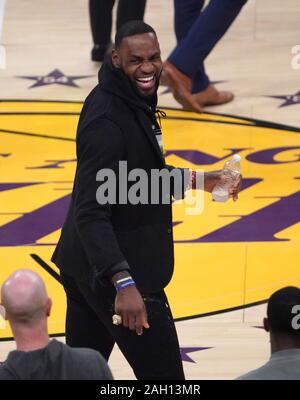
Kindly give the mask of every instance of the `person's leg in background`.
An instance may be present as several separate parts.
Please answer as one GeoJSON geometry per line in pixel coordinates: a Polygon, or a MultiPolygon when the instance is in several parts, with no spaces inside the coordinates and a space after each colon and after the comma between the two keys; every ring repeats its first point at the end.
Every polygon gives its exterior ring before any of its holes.
{"type": "MultiPolygon", "coordinates": [[[[109,49],[111,45],[112,19],[112,14],[115,0],[89,0],[89,10],[91,27],[94,45],[92,52],[92,61],[103,62],[106,53],[109,49]]],[[[146,4],[146,0],[119,0],[117,12],[117,29],[125,23],[131,20],[143,20],[146,4]]]]}
{"type": "MultiPolygon", "coordinates": [[[[177,42],[177,46],[188,34],[190,29],[198,19],[203,9],[205,4],[205,0],[174,0],[174,21],[175,31],[177,42]]],[[[195,87],[192,91],[193,83],[203,88],[207,88],[209,84],[209,79],[205,71],[204,64],[199,61],[199,68],[194,77],[194,82],[191,82],[190,90],[194,93],[195,87]]],[[[205,89],[195,90],[198,92],[205,89]]]]}
{"type": "MultiPolygon", "coordinates": [[[[160,83],[166,86],[170,86],[172,90],[174,98],[186,108],[201,112],[201,109],[196,101],[191,97],[192,82],[191,78],[179,71],[177,66],[167,60],[164,64],[164,68],[160,79],[160,83]]],[[[174,28],[177,41],[177,48],[183,40],[187,36],[190,29],[194,24],[198,18],[205,4],[205,0],[174,0],[174,28]]]]}
{"type": "Polygon", "coordinates": [[[112,18],[112,12],[115,0],[89,0],[89,9],[91,28],[94,46],[92,50],[91,59],[98,62],[103,61],[106,52],[111,42],[112,18]]]}
{"type": "Polygon", "coordinates": [[[211,0],[201,13],[196,8],[196,3],[200,4],[203,8],[203,1],[195,0],[174,0],[175,8],[175,31],[180,33],[182,37],[165,64],[165,68],[167,75],[171,75],[171,80],[173,84],[173,93],[179,91],[181,95],[177,99],[186,107],[194,108],[190,97],[185,101],[187,90],[193,93],[192,99],[201,107],[211,104],[222,104],[231,100],[234,96],[229,92],[219,92],[210,84],[209,79],[205,72],[204,64],[204,60],[231,25],[247,0],[211,0]],[[193,11],[196,17],[187,33],[185,19],[192,19],[191,15],[193,11]],[[186,78],[176,79],[176,73],[179,77],[181,73],[186,78]],[[180,80],[183,82],[184,88],[180,80]]]}
{"type": "Polygon", "coordinates": [[[124,24],[129,21],[132,20],[143,20],[144,18],[145,9],[146,5],[146,0],[119,0],[117,12],[117,27],[116,25],[117,30],[124,24]]]}
{"type": "Polygon", "coordinates": [[[174,0],[174,25],[175,33],[177,41],[177,45],[186,37],[191,27],[197,20],[205,4],[205,0],[174,0]]]}

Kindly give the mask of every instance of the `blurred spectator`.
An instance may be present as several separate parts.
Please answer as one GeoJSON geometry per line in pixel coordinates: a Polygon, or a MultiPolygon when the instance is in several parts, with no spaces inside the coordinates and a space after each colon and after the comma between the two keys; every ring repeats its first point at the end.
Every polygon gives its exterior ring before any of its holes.
{"type": "Polygon", "coordinates": [[[17,350],[10,352],[5,362],[0,365],[0,380],[90,380],[113,379],[105,360],[97,351],[89,349],[74,349],[56,340],[50,341],[47,328],[47,318],[50,314],[52,302],[48,295],[43,281],[37,274],[30,270],[18,270],[5,281],[1,289],[2,304],[6,312],[6,318],[9,322],[16,342],[17,350]]]}
{"type": "Polygon", "coordinates": [[[267,313],[267,318],[264,319],[264,329],[270,334],[271,350],[271,359],[263,366],[237,378],[240,380],[300,380],[300,320],[299,316],[300,308],[300,289],[296,287],[286,287],[275,292],[270,298],[268,302],[267,313]]]}
{"type": "MultiPolygon", "coordinates": [[[[89,0],[89,8],[91,27],[94,45],[91,56],[93,61],[102,62],[106,53],[112,46],[111,40],[112,22],[112,13],[115,2],[115,0],[89,0]]],[[[116,30],[130,20],[143,20],[146,4],[146,0],[119,0],[118,3],[117,13],[116,30]]]]}
{"type": "Polygon", "coordinates": [[[205,0],[174,0],[175,12],[175,30],[177,41],[177,45],[165,63],[161,83],[166,84],[171,87],[175,99],[187,109],[200,112],[204,106],[224,104],[232,100],[234,96],[233,93],[226,91],[218,91],[210,82],[205,70],[204,63],[206,58],[231,25],[247,0],[210,0],[207,6],[204,8],[205,0]]]}

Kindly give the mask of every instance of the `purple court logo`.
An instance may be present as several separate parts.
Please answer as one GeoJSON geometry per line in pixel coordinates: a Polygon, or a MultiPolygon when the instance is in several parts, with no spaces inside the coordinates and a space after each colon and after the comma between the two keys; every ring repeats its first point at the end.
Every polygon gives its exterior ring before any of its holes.
{"type": "Polygon", "coordinates": [[[278,99],[282,101],[278,107],[279,108],[300,104],[300,91],[296,92],[297,93],[286,95],[280,95],[266,96],[266,97],[278,99]]]}
{"type": "Polygon", "coordinates": [[[80,86],[76,84],[76,80],[88,78],[94,75],[67,75],[58,69],[56,69],[45,75],[35,76],[19,76],[19,78],[35,81],[35,83],[28,88],[30,89],[44,86],[55,85],[61,85],[71,87],[79,88],[80,86]]]}
{"type": "MultiPolygon", "coordinates": [[[[221,219],[219,224],[208,226],[206,232],[196,232],[190,236],[187,230],[185,236],[177,239],[175,243],[244,242],[266,242],[273,243],[292,240],[289,235],[278,236],[279,232],[283,231],[299,222],[299,210],[300,194],[298,182],[300,177],[295,164],[299,163],[299,145],[283,145],[279,131],[272,135],[273,143],[259,149],[243,147],[238,147],[224,150],[222,155],[213,154],[215,149],[203,151],[195,147],[183,149],[169,148],[166,152],[166,157],[171,162],[174,157],[181,162],[182,166],[192,165],[194,170],[200,168],[213,170],[219,167],[236,152],[243,155],[242,165],[250,165],[255,167],[255,175],[244,176],[241,197],[248,191],[254,194],[249,210],[240,214],[235,218],[227,220],[221,219]],[[272,173],[276,168],[276,187],[271,195],[265,190],[264,181],[269,182],[274,180],[272,173]],[[279,185],[280,180],[285,180],[289,177],[286,185],[279,185]],[[272,196],[262,204],[260,198],[272,196]],[[280,172],[287,170],[281,177],[280,172]],[[261,171],[266,175],[258,176],[261,171]],[[285,218],[273,218],[279,215],[285,218]]],[[[26,142],[38,141],[41,151],[32,153],[23,168],[16,171],[21,175],[15,177],[16,181],[0,182],[0,193],[7,196],[12,195],[18,190],[28,193],[28,202],[32,201],[36,198],[29,195],[30,190],[37,191],[36,186],[40,193],[45,193],[39,200],[39,205],[34,203],[25,213],[18,209],[10,211],[10,202],[6,202],[6,208],[2,208],[2,213],[7,213],[7,221],[1,225],[0,247],[11,246],[37,245],[39,241],[61,228],[69,205],[74,172],[68,168],[75,166],[73,144],[74,139],[68,138],[65,126],[62,130],[59,124],[65,121],[58,112],[56,122],[57,130],[61,129],[61,136],[55,136],[51,129],[42,136],[39,131],[31,132],[22,131],[22,126],[13,126],[20,121],[13,118],[6,135],[4,126],[2,136],[7,142],[1,142],[0,159],[3,158],[2,165],[7,165],[8,171],[11,164],[18,156],[21,160],[25,156],[24,152],[14,153],[11,139],[16,136],[26,142]],[[62,152],[56,161],[53,154],[57,154],[62,145],[67,149],[64,160],[62,152]],[[47,191],[53,184],[55,196],[48,199],[47,191]],[[45,157],[44,153],[49,147],[49,155],[45,157]]],[[[25,113],[23,118],[24,122],[30,119],[32,124],[40,115],[33,116],[25,113]]],[[[184,222],[180,216],[173,224],[180,227],[184,222]]],[[[249,125],[245,125],[238,129],[249,129],[249,125]]],[[[53,116],[45,114],[44,118],[49,117],[53,122],[53,116]]],[[[39,106],[44,104],[38,102],[35,107],[39,106]]],[[[288,134],[295,136],[295,131],[288,134]]],[[[54,246],[54,242],[46,243],[54,246]]],[[[62,107],[59,102],[57,106],[62,107]]]]}

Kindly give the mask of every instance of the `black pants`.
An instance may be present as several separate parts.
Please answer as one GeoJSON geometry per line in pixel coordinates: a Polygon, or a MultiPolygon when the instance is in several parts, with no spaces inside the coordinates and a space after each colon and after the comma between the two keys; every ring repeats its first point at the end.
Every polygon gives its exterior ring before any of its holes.
{"type": "Polygon", "coordinates": [[[122,326],[116,326],[112,324],[112,316],[114,312],[115,287],[104,287],[99,284],[93,289],[85,283],[77,282],[71,277],[62,274],[61,277],[67,297],[66,338],[66,343],[73,347],[89,347],[97,350],[108,360],[114,345],[115,341],[133,370],[137,379],[165,379],[180,380],[184,379],[184,375],[175,325],[167,299],[164,292],[148,295],[143,295],[147,311],[150,328],[145,330],[143,335],[139,336],[134,332],[122,326]]]}
{"type": "MultiPolygon", "coordinates": [[[[104,47],[108,46],[111,41],[112,19],[112,12],[115,0],[89,0],[89,7],[91,26],[92,34],[94,43],[104,47]]],[[[117,29],[130,20],[143,20],[146,4],[146,0],[119,0],[117,12],[117,29]]]]}

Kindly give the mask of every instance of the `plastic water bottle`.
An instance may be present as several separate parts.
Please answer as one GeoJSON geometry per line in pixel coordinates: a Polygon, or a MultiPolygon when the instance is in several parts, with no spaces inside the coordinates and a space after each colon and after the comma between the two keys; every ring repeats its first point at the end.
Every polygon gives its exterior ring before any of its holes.
{"type": "Polygon", "coordinates": [[[233,183],[240,175],[241,171],[241,167],[240,163],[241,159],[240,155],[237,154],[232,157],[232,159],[226,162],[223,169],[223,174],[232,177],[228,181],[224,183],[220,183],[216,184],[212,192],[212,199],[217,202],[225,202],[228,200],[229,196],[229,190],[233,183]]]}

